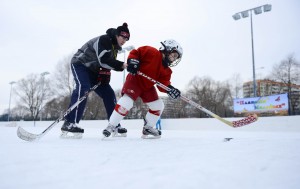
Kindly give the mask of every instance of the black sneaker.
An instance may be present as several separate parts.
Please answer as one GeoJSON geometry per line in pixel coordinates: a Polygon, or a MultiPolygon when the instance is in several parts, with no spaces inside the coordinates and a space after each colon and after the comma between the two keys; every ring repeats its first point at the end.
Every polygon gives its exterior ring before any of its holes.
{"type": "Polygon", "coordinates": [[[71,123],[67,121],[65,121],[61,129],[61,131],[64,131],[74,133],[84,133],[84,129],[83,129],[79,127],[74,123],[71,123]]]}

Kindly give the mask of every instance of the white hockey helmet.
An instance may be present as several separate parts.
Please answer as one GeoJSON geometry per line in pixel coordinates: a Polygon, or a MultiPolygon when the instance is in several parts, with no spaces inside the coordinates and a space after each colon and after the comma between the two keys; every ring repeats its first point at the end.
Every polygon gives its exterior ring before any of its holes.
{"type": "Polygon", "coordinates": [[[164,52],[167,57],[168,57],[169,54],[175,51],[177,52],[179,56],[178,57],[175,61],[171,62],[168,63],[170,67],[176,66],[181,60],[183,54],[183,50],[179,43],[178,44],[175,40],[171,39],[167,39],[169,40],[166,40],[160,43],[163,45],[158,49],[163,52],[164,52]]]}

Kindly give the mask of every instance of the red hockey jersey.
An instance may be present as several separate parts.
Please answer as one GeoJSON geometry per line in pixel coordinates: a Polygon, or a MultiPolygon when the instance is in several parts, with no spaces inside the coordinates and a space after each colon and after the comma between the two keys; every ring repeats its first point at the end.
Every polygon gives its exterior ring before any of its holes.
{"type": "MultiPolygon", "coordinates": [[[[136,59],[140,61],[140,67],[139,71],[140,71],[145,74],[157,81],[167,86],[170,85],[171,82],[170,82],[172,71],[169,67],[164,67],[162,61],[162,55],[160,51],[150,46],[143,46],[139,48],[131,51],[128,57],[128,59],[136,59]]],[[[154,83],[147,79],[142,76],[135,74],[137,75],[128,74],[127,76],[127,80],[135,79],[140,87],[144,90],[146,91],[150,89],[154,84],[154,83]]],[[[157,88],[162,92],[166,92],[165,90],[159,87],[157,88]]]]}

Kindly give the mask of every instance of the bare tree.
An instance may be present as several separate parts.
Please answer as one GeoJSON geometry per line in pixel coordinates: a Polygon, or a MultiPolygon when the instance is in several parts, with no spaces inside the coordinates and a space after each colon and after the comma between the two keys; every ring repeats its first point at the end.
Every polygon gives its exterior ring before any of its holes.
{"type": "MultiPolygon", "coordinates": [[[[207,77],[200,78],[198,77],[194,77],[190,82],[188,86],[187,94],[189,98],[190,98],[197,103],[221,116],[225,116],[232,115],[232,111],[230,107],[232,106],[232,98],[229,85],[225,83],[222,83],[214,81],[211,78],[207,77]]],[[[198,117],[204,117],[208,116],[204,113],[200,112],[198,117]]]]}
{"type": "Polygon", "coordinates": [[[188,104],[184,101],[180,99],[178,99],[174,100],[168,97],[165,97],[161,99],[164,101],[165,107],[165,108],[161,116],[163,118],[178,118],[193,117],[193,111],[192,113],[188,110],[191,110],[190,105],[188,104]]]}
{"type": "Polygon", "coordinates": [[[239,73],[234,73],[230,80],[228,81],[230,84],[231,88],[231,92],[234,98],[241,98],[242,96],[242,91],[243,85],[241,77],[239,73]]]}
{"type": "Polygon", "coordinates": [[[17,106],[13,108],[11,112],[12,112],[12,118],[13,116],[16,120],[20,119],[21,120],[25,120],[30,119],[30,114],[28,110],[25,106],[19,105],[17,105],[17,106]]]}
{"type": "Polygon", "coordinates": [[[44,109],[43,113],[46,120],[54,120],[63,115],[65,111],[66,110],[67,110],[70,100],[70,99],[69,95],[68,97],[57,97],[47,102],[44,109]]]}
{"type": "Polygon", "coordinates": [[[58,97],[65,96],[71,96],[72,92],[74,88],[75,84],[71,70],[70,66],[71,58],[72,60],[72,55],[69,55],[62,60],[58,62],[57,66],[56,64],[56,69],[53,75],[53,79],[55,88],[55,91],[58,97]]]}
{"type": "Polygon", "coordinates": [[[50,90],[49,80],[46,79],[42,77],[38,74],[31,74],[26,77],[26,78],[21,80],[17,82],[17,85],[14,90],[19,99],[18,105],[21,107],[25,108],[26,110],[30,112],[31,117],[35,120],[36,120],[40,113],[43,107],[42,108],[43,103],[53,95],[51,88],[50,90]]]}
{"type": "Polygon", "coordinates": [[[101,97],[100,97],[95,93],[91,93],[88,98],[86,108],[83,115],[83,119],[94,120],[98,120],[98,119],[102,120],[107,119],[107,115],[103,100],[101,97]]]}
{"type": "Polygon", "coordinates": [[[279,64],[275,64],[273,67],[272,74],[273,79],[276,81],[278,81],[284,83],[288,86],[290,86],[291,83],[299,83],[300,79],[300,63],[296,61],[296,60],[293,54],[289,55],[288,55],[286,59],[281,61],[279,64]]]}
{"type": "Polygon", "coordinates": [[[286,59],[282,60],[279,64],[275,64],[273,67],[272,74],[272,78],[276,81],[282,82],[283,83],[287,86],[288,90],[289,102],[289,114],[294,114],[296,105],[295,105],[298,100],[297,97],[295,98],[292,92],[292,85],[295,84],[299,83],[300,79],[300,63],[296,61],[296,60],[293,54],[289,54],[286,59]]]}

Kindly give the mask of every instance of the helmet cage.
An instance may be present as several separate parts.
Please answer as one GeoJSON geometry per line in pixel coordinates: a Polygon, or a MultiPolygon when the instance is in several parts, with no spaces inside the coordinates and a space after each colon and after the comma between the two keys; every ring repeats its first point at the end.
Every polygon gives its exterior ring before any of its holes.
{"type": "Polygon", "coordinates": [[[169,67],[173,67],[177,65],[177,63],[178,65],[181,60],[181,58],[178,58],[172,62],[170,62],[169,67]]]}
{"type": "Polygon", "coordinates": [[[162,45],[159,50],[164,52],[166,57],[169,61],[168,63],[169,67],[173,67],[177,65],[181,60],[183,52],[182,47],[174,40],[166,40],[163,42],[161,42],[162,45]],[[176,59],[172,62],[170,62],[169,57],[169,55],[173,52],[177,52],[178,54],[178,58],[176,59]]]}

